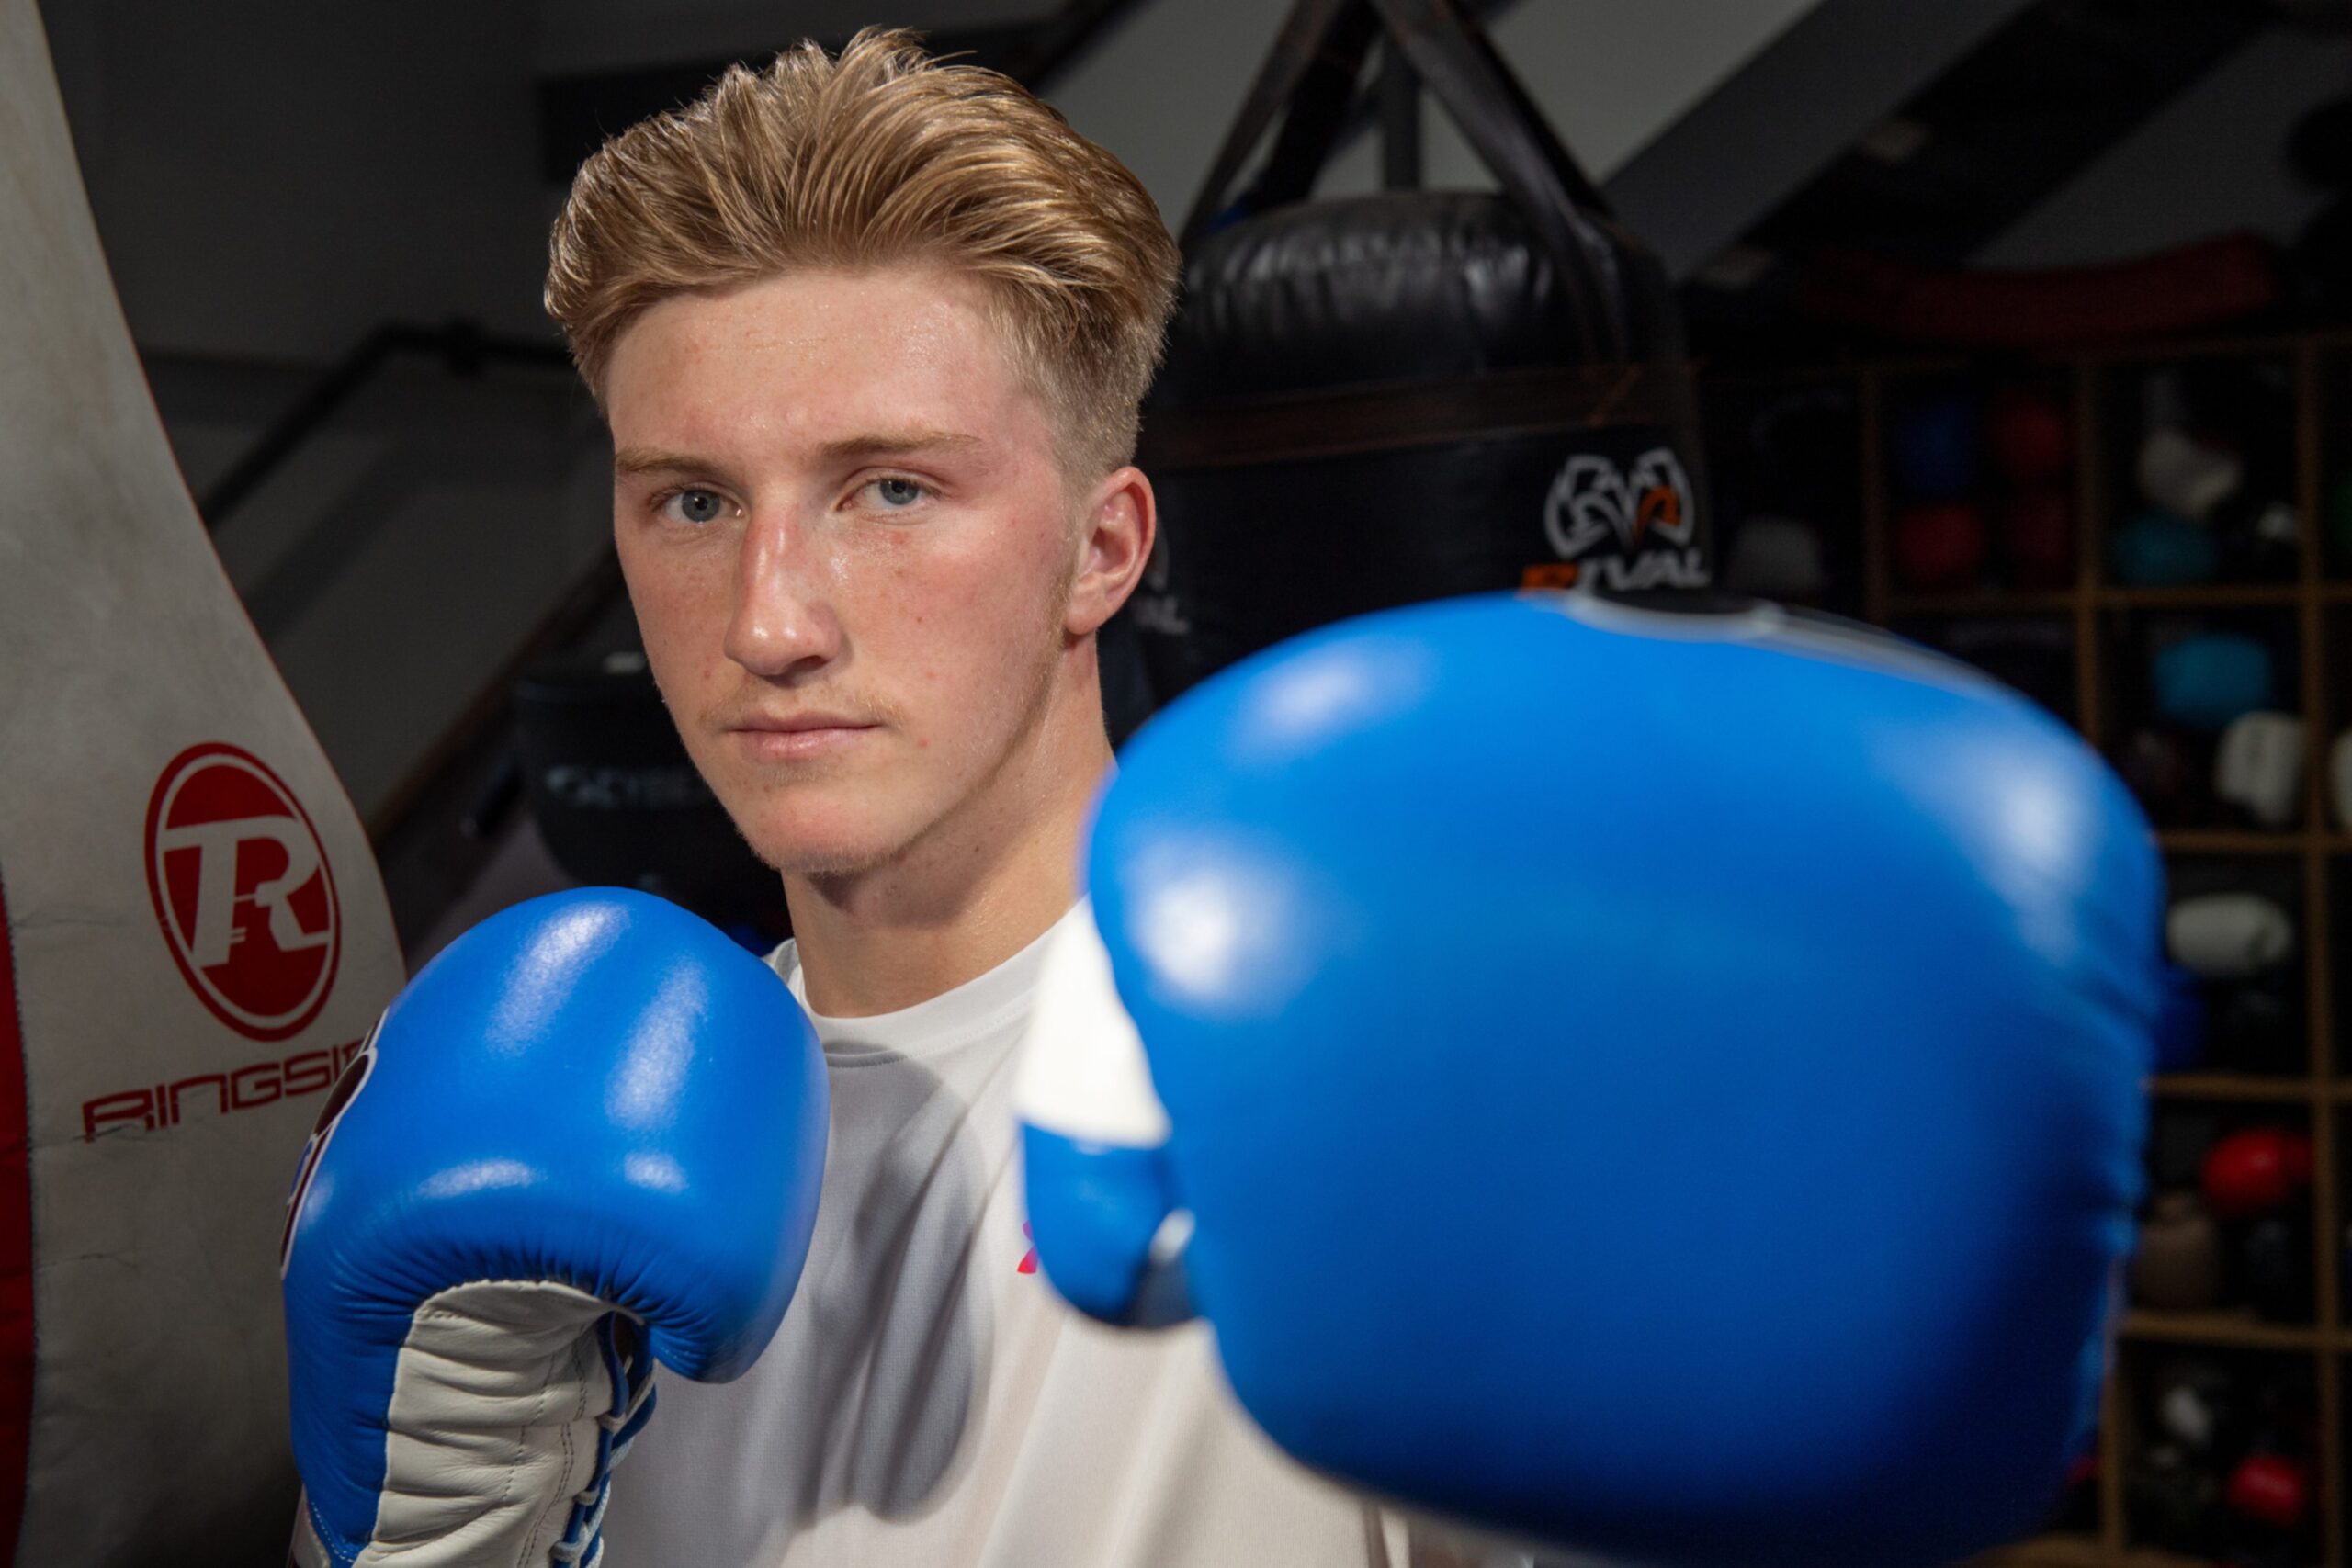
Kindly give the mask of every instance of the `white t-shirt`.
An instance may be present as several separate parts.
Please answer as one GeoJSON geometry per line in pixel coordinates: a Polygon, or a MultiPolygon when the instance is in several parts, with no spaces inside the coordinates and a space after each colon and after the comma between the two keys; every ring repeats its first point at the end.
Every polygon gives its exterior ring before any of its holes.
{"type": "MultiPolygon", "coordinates": [[[[665,1376],[652,1421],[619,1470],[605,1525],[609,1568],[1388,1568],[1462,1561],[1283,1457],[1243,1416],[1223,1382],[1204,1325],[1137,1334],[1097,1326],[1056,1299],[1027,1251],[1011,1098],[1014,1049],[1033,998],[1043,938],[993,970],[928,1002],[881,1017],[813,1020],[825,1048],[833,1101],[825,1183],[808,1265],[779,1335],[743,1379],[714,1387],[665,1376]]],[[[805,1006],[806,991],[792,942],[770,959],[805,1006]]]]}

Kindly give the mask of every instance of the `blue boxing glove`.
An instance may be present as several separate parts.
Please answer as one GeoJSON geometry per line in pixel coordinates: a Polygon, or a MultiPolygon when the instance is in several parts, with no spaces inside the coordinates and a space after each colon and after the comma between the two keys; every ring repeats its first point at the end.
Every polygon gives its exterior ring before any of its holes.
{"type": "Polygon", "coordinates": [[[1517,1539],[1643,1564],[1924,1564],[1962,1557],[2034,1526],[2087,1434],[2137,1198],[2164,904],[2154,838],[2122,786],[2079,739],[2007,689],[1912,646],[1764,608],[1738,616],[1664,615],[1565,595],[1451,602],[1361,619],[1278,648],[1197,688],[1138,735],[1097,810],[1085,879],[1093,914],[1055,940],[1020,1074],[1026,1189],[1040,1263],[1077,1306],[1117,1323],[1198,1309],[1240,1402],[1297,1459],[1407,1505],[1517,1539]]]}
{"type": "Polygon", "coordinates": [[[613,1465],[650,1411],[653,1361],[695,1379],[726,1380],[749,1368],[775,1332],[794,1290],[814,1223],[827,1129],[827,1085],[814,1032],[776,975],[702,921],[648,895],[601,889],[539,898],[486,920],[434,960],[396,1000],[332,1098],[289,1199],[284,1282],[294,1450],[306,1494],[292,1558],[304,1568],[396,1562],[414,1568],[595,1563],[613,1465]]]}

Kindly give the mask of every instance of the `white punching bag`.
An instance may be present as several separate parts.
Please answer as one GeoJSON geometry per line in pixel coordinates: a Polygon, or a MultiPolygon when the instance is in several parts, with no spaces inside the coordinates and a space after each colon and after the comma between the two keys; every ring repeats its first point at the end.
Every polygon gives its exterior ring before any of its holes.
{"type": "Polygon", "coordinates": [[[277,1252],[286,1190],[324,1089],[402,978],[388,907],[362,827],[228,583],[175,466],[111,287],[76,165],[33,0],[0,0],[0,1563],[43,1568],[107,1564],[259,1565],[282,1561],[297,1489],[287,1445],[277,1252]]]}

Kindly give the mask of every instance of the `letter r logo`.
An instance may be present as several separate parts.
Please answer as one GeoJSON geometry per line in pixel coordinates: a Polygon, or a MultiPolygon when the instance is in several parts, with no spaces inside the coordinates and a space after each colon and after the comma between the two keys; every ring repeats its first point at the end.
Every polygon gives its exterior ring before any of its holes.
{"type": "Polygon", "coordinates": [[[333,875],[316,830],[291,791],[260,761],[232,745],[211,743],[189,748],[166,766],[150,798],[145,837],[148,878],[159,924],[183,976],[209,1009],[227,1025],[257,1041],[276,1041],[293,1035],[315,1018],[332,988],[339,957],[341,922],[333,875]]]}

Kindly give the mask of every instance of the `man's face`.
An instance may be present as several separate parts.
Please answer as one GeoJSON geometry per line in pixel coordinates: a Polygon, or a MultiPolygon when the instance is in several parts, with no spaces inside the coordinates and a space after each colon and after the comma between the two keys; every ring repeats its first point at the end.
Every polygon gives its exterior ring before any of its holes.
{"type": "Polygon", "coordinates": [[[854,273],[808,272],[667,299],[650,309],[618,338],[604,387],[616,450],[616,542],[653,672],[693,759],[758,854],[782,871],[854,872],[886,862],[1001,777],[1041,711],[1066,643],[1065,621],[1079,545],[1046,408],[1014,371],[976,280],[926,266],[854,273]]]}

